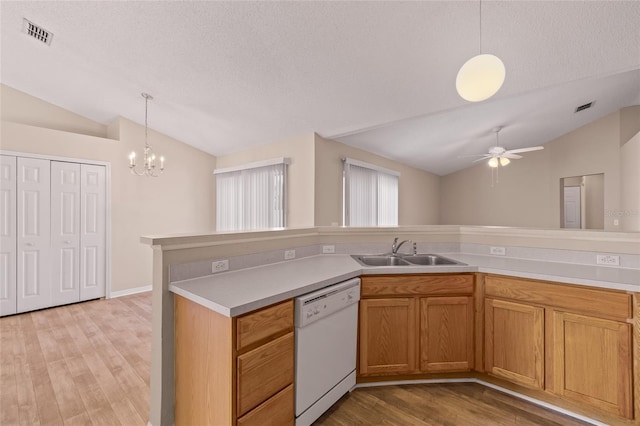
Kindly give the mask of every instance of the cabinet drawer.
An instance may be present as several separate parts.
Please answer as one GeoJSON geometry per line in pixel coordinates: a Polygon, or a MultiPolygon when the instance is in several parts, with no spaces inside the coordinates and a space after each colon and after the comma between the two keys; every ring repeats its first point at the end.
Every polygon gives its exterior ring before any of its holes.
{"type": "Polygon", "coordinates": [[[632,302],[631,295],[620,291],[595,289],[558,283],[490,275],[485,278],[485,296],[490,297],[523,301],[530,304],[554,307],[570,312],[574,312],[621,321],[625,321],[632,317],[632,302]]]}
{"type": "Polygon", "coordinates": [[[288,301],[242,316],[237,319],[236,337],[236,347],[238,351],[257,343],[266,341],[273,337],[288,331],[293,331],[293,299],[288,301]]]}
{"type": "Polygon", "coordinates": [[[290,385],[277,394],[242,417],[237,420],[237,426],[293,426],[295,417],[294,408],[294,398],[293,385],[290,385]]]}
{"type": "Polygon", "coordinates": [[[293,382],[294,370],[294,333],[292,332],[237,357],[237,416],[241,416],[260,404],[293,382]]]}
{"type": "Polygon", "coordinates": [[[362,297],[394,296],[419,295],[456,295],[460,294],[468,295],[472,294],[474,278],[472,274],[466,275],[437,275],[429,274],[427,275],[392,275],[366,276],[362,277],[362,297]]]}

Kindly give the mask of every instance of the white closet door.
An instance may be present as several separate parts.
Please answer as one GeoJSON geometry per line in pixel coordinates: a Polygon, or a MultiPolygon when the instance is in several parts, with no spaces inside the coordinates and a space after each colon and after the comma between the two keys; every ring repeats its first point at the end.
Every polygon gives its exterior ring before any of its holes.
{"type": "Polygon", "coordinates": [[[105,293],[106,271],[105,272],[106,260],[105,254],[106,234],[106,168],[101,166],[81,164],[81,235],[80,239],[81,249],[80,276],[80,300],[86,300],[104,297],[105,293]]]}
{"type": "Polygon", "coordinates": [[[79,279],[80,267],[80,174],[81,166],[77,163],[51,161],[51,252],[52,272],[51,277],[52,305],[60,305],[80,301],[79,279]]]}
{"type": "Polygon", "coordinates": [[[18,158],[17,163],[17,192],[18,196],[17,221],[18,228],[17,241],[17,312],[23,312],[51,306],[50,253],[50,160],[18,158]]]}
{"type": "Polygon", "coordinates": [[[16,233],[16,195],[17,185],[16,172],[17,162],[16,157],[3,155],[0,155],[0,316],[4,315],[15,314],[17,310],[16,285],[16,246],[17,242],[16,233]]]}

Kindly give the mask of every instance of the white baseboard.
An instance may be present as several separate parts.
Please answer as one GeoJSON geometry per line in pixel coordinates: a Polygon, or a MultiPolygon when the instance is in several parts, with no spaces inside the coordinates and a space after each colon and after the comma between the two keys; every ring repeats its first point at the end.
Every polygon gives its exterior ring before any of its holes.
{"type": "Polygon", "coordinates": [[[128,289],[124,290],[116,291],[112,291],[107,298],[115,298],[144,292],[151,291],[152,289],[152,285],[147,285],[149,286],[145,286],[128,289]]]}

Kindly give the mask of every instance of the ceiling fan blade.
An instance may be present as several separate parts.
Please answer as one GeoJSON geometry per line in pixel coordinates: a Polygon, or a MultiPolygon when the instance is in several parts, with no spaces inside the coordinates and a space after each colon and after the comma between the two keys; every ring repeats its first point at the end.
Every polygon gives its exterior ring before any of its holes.
{"type": "Polygon", "coordinates": [[[520,155],[514,154],[511,152],[506,152],[500,157],[503,157],[511,159],[519,159],[524,158],[520,155]]]}
{"type": "Polygon", "coordinates": [[[481,161],[492,157],[491,155],[485,155],[481,158],[477,159],[471,162],[473,163],[481,161]]]}
{"type": "Polygon", "coordinates": [[[522,153],[527,152],[541,150],[545,148],[542,146],[536,146],[534,147],[525,148],[519,149],[509,150],[506,152],[511,153],[522,153]]]}
{"type": "Polygon", "coordinates": [[[488,155],[486,154],[474,154],[470,155],[463,155],[457,157],[459,158],[476,157],[484,157],[488,155]]]}

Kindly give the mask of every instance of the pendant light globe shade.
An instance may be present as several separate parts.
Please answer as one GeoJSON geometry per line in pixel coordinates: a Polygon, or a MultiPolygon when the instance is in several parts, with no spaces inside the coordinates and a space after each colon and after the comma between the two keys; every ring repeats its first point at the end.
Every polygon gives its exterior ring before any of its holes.
{"type": "Polygon", "coordinates": [[[456,88],[460,96],[464,99],[471,102],[477,102],[485,100],[496,94],[503,84],[506,74],[503,62],[496,56],[489,54],[482,54],[473,57],[466,62],[460,69],[457,75],[456,82],[456,88]]]}
{"type": "Polygon", "coordinates": [[[488,165],[493,168],[499,167],[498,166],[499,162],[497,158],[495,156],[488,161],[488,165]]]}

